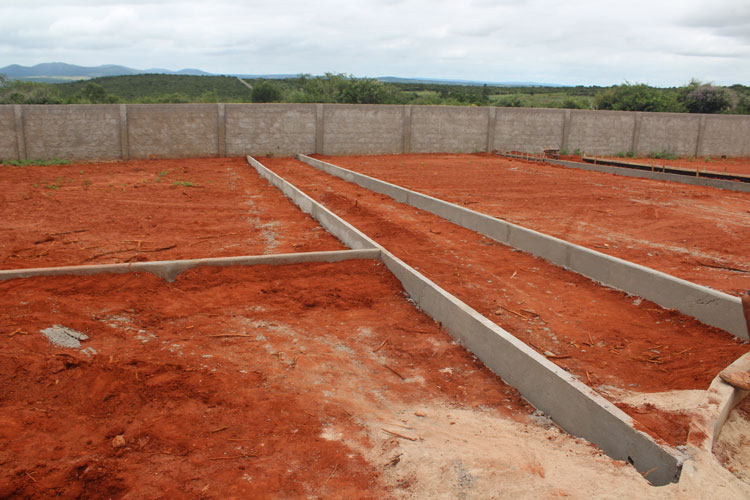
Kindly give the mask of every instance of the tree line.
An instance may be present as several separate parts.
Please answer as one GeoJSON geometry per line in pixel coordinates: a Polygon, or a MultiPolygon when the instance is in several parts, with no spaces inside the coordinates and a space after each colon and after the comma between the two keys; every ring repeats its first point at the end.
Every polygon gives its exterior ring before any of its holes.
{"type": "Polygon", "coordinates": [[[303,75],[280,79],[241,79],[229,76],[153,75],[128,75],[57,84],[10,80],[0,74],[0,104],[173,103],[269,103],[276,102],[299,103],[398,104],[525,107],[669,112],[750,114],[750,87],[742,85],[719,86],[694,80],[680,87],[662,88],[640,83],[625,83],[608,87],[586,86],[569,87],[461,85],[454,84],[385,82],[370,78],[356,78],[350,75],[328,73],[320,76],[303,75]]]}

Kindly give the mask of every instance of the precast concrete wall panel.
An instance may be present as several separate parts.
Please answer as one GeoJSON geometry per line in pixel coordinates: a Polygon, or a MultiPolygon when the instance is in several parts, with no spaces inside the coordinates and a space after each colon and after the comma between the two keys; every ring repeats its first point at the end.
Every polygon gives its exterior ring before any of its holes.
{"type": "Polygon", "coordinates": [[[585,111],[575,110],[571,112],[570,126],[567,148],[571,151],[578,149],[588,154],[614,154],[620,152],[628,152],[632,149],[636,113],[611,111],[585,111]]]}
{"type": "Polygon", "coordinates": [[[13,105],[0,105],[0,160],[18,160],[17,140],[15,124],[15,114],[13,105]]]}
{"type": "Polygon", "coordinates": [[[315,153],[316,121],[316,104],[306,104],[287,105],[281,104],[227,104],[225,108],[226,130],[226,155],[231,156],[264,155],[271,154],[282,156],[292,155],[297,152],[315,153]]]}
{"type": "Polygon", "coordinates": [[[0,159],[47,159],[55,156],[71,160],[102,160],[159,157],[196,157],[255,154],[289,155],[298,152],[332,154],[377,154],[411,152],[470,152],[500,149],[537,153],[546,148],[578,149],[591,154],[610,154],[633,151],[643,154],[666,151],[684,155],[711,156],[750,156],[750,115],[691,115],[687,114],[486,107],[316,104],[125,104],[119,105],[0,105],[0,159]]]}
{"type": "Polygon", "coordinates": [[[48,159],[54,157],[70,160],[105,160],[120,159],[122,155],[120,129],[120,105],[81,105],[77,106],[55,105],[24,105],[22,109],[26,155],[27,159],[48,159]]]}
{"type": "Polygon", "coordinates": [[[729,116],[725,115],[705,115],[705,125],[701,145],[697,154],[701,156],[717,156],[721,155],[732,156],[750,156],[750,116],[746,115],[729,116]]]}
{"type": "Polygon", "coordinates": [[[494,150],[507,151],[540,152],[545,149],[560,148],[562,144],[565,116],[565,110],[517,108],[498,108],[497,112],[494,139],[494,150]]]}
{"type": "Polygon", "coordinates": [[[404,136],[403,131],[404,111],[402,106],[377,105],[324,105],[322,124],[323,128],[322,147],[320,152],[331,155],[354,154],[378,154],[399,153],[403,151],[404,136]]]}
{"type": "Polygon", "coordinates": [[[418,153],[441,152],[459,152],[468,153],[486,150],[489,119],[487,108],[473,107],[439,106],[413,106],[411,120],[411,142],[410,152],[418,153]]]}
{"type": "Polygon", "coordinates": [[[700,116],[694,115],[674,113],[642,113],[640,127],[636,140],[635,153],[642,155],[647,155],[654,152],[667,152],[678,155],[695,155],[700,128],[700,116]]]}
{"type": "Polygon", "coordinates": [[[127,105],[129,157],[133,159],[155,157],[166,158],[219,156],[219,139],[218,106],[214,104],[168,104],[146,105],[127,105]]]}

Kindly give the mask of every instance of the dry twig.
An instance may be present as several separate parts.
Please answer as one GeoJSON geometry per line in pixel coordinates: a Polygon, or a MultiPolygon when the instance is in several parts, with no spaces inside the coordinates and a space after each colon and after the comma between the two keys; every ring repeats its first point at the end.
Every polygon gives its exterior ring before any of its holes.
{"type": "Polygon", "coordinates": [[[412,441],[418,441],[418,438],[415,438],[408,436],[395,432],[389,430],[384,428],[382,428],[382,430],[391,435],[405,439],[412,441]]]}
{"type": "Polygon", "coordinates": [[[387,365],[383,364],[384,367],[392,372],[400,378],[402,379],[400,380],[405,380],[407,379],[394,369],[387,365]]]}

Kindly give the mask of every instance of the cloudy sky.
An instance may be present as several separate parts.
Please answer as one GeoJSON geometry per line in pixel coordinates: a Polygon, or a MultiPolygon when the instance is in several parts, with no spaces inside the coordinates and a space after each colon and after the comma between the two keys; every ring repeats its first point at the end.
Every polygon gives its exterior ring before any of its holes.
{"type": "Polygon", "coordinates": [[[197,68],[214,73],[345,73],[357,76],[389,76],[443,78],[502,82],[515,81],[592,85],[644,82],[656,86],[679,86],[694,78],[719,84],[750,83],[750,0],[347,0],[267,0],[263,1],[193,0],[0,0],[0,67],[12,64],[32,65],[43,62],[64,62],[86,66],[117,64],[138,68],[197,68]]]}

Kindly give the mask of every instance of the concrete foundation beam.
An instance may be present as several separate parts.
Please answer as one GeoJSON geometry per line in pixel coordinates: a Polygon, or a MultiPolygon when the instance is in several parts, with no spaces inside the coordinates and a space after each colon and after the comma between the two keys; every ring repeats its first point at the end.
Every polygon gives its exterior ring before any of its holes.
{"type": "Polygon", "coordinates": [[[389,196],[395,200],[432,213],[514,248],[524,251],[610,287],[650,300],[663,307],[676,310],[744,339],[750,339],[739,298],[633,263],[547,235],[429,196],[321,161],[298,153],[298,159],[325,172],[381,194],[389,196]]]}
{"type": "MultiPolygon", "coordinates": [[[[424,312],[437,321],[458,341],[481,360],[485,365],[520,392],[531,404],[543,411],[567,432],[593,442],[612,458],[630,462],[642,474],[648,473],[648,479],[656,486],[678,481],[684,456],[676,450],[658,445],[650,436],[635,429],[631,418],[593,390],[458,299],[444,290],[370,238],[334,214],[275,173],[276,184],[295,204],[308,213],[328,213],[327,217],[318,219],[323,226],[342,240],[369,242],[380,250],[381,260],[397,278],[411,298],[424,312]],[[352,232],[347,236],[338,236],[343,231],[352,232]]],[[[254,159],[247,158],[251,165],[265,177],[268,169],[254,159]]]]}
{"type": "Polygon", "coordinates": [[[343,243],[353,249],[368,249],[379,248],[376,243],[358,231],[348,223],[318,203],[294,186],[267,168],[251,156],[247,156],[248,163],[265,179],[281,191],[297,206],[316,220],[326,229],[343,243]]]}
{"type": "Polygon", "coordinates": [[[40,268],[15,270],[0,270],[0,281],[21,278],[27,278],[41,276],[112,274],[121,274],[135,272],[149,272],[172,283],[182,273],[190,269],[203,266],[220,267],[237,266],[272,265],[286,265],[300,263],[327,262],[338,262],[357,259],[378,259],[380,251],[376,249],[354,250],[300,253],[254,256],[246,256],[146,262],[141,262],[126,264],[112,264],[40,268]]]}
{"type": "Polygon", "coordinates": [[[606,173],[622,176],[674,182],[692,185],[711,187],[739,192],[746,192],[750,193],[750,183],[746,183],[726,180],[695,176],[689,176],[656,171],[652,172],[632,169],[632,168],[574,162],[563,160],[559,160],[545,159],[546,162],[557,165],[566,167],[606,173]]]}

